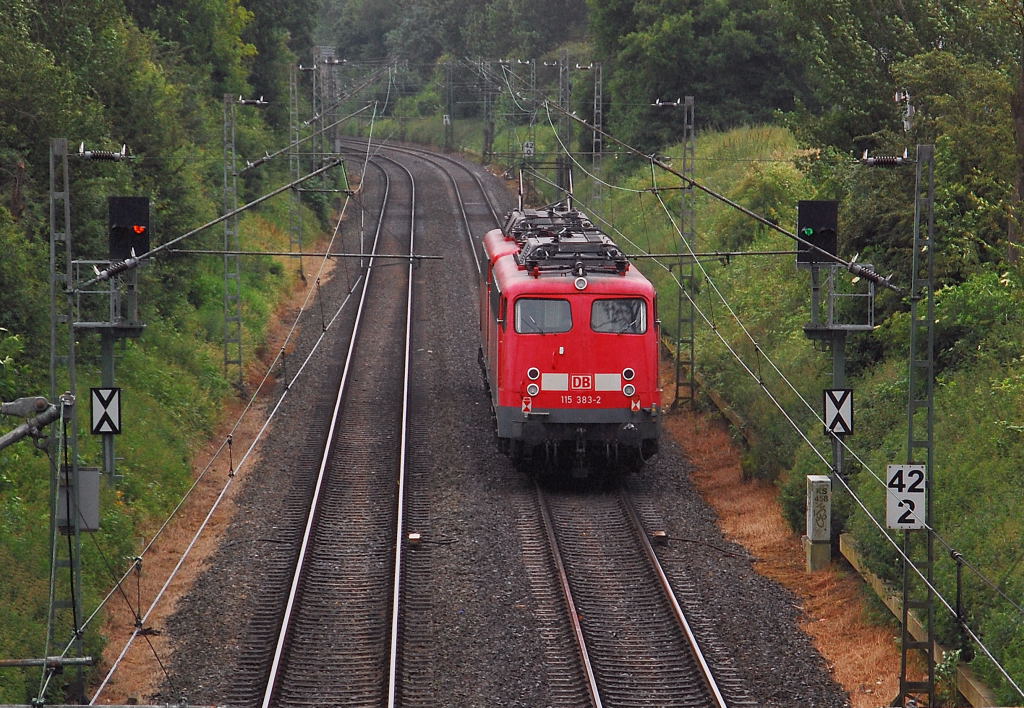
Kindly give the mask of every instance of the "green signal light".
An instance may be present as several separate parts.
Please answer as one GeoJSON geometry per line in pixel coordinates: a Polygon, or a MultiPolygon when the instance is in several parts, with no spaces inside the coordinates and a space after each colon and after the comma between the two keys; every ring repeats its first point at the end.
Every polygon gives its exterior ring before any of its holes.
{"type": "Polygon", "coordinates": [[[814,228],[812,227],[805,227],[802,231],[802,235],[808,237],[815,235],[814,234],[814,228]]]}

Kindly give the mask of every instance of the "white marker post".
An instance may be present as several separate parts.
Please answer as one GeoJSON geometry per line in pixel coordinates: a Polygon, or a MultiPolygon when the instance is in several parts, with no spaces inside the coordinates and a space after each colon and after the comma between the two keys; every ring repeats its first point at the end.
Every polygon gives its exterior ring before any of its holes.
{"type": "Polygon", "coordinates": [[[831,562],[831,478],[826,475],[807,475],[806,480],[806,535],[804,539],[807,572],[814,572],[828,567],[831,562]]]}

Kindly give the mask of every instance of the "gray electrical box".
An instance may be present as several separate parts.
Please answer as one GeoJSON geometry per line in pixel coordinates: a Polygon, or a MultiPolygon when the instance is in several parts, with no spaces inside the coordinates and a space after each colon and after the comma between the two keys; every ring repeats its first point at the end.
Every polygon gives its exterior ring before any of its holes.
{"type": "MultiPolygon", "coordinates": [[[[80,532],[93,532],[99,530],[99,500],[100,468],[78,468],[77,475],[78,517],[80,532]]],[[[62,479],[59,491],[57,514],[57,523],[62,532],[67,533],[71,526],[68,521],[68,509],[67,486],[62,479]]]]}

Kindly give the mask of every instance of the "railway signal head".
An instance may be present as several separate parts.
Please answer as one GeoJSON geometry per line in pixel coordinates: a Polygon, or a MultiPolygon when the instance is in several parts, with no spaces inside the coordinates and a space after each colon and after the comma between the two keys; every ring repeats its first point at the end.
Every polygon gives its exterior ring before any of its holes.
{"type": "Polygon", "coordinates": [[[834,257],[837,251],[837,227],[838,201],[802,200],[798,202],[798,219],[797,234],[801,240],[797,245],[797,263],[811,265],[835,262],[834,257]]]}
{"type": "Polygon", "coordinates": [[[121,261],[149,251],[150,236],[149,219],[149,197],[108,197],[109,253],[110,261],[121,261]]]}

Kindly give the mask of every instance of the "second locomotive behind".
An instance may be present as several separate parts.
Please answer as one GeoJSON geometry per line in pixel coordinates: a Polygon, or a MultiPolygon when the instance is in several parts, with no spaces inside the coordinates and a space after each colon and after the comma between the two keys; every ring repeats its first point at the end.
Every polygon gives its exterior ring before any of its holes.
{"type": "Polygon", "coordinates": [[[503,226],[483,236],[486,269],[481,288],[481,355],[495,417],[499,444],[515,459],[604,460],[629,466],[657,453],[660,427],[660,391],[658,373],[658,326],[655,291],[651,283],[633,267],[615,243],[578,210],[557,204],[541,209],[515,209],[507,215],[503,226]]]}

